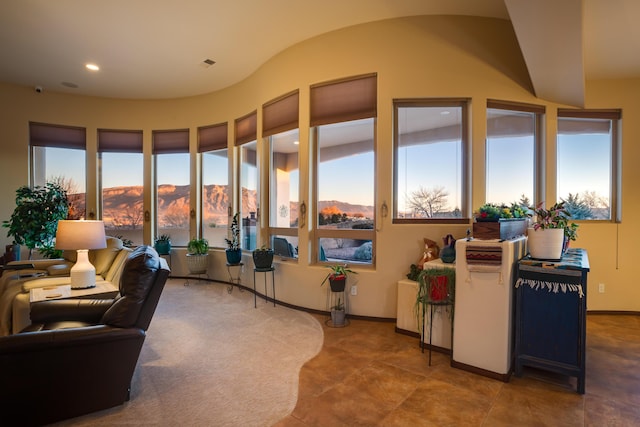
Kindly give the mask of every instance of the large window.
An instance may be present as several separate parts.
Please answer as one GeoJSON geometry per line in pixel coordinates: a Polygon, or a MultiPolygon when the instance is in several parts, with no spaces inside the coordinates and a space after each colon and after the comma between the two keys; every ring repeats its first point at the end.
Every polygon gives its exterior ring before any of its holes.
{"type": "Polygon", "coordinates": [[[155,162],[156,196],[156,235],[168,234],[171,238],[172,244],[178,246],[185,246],[190,239],[189,226],[190,198],[190,169],[189,146],[189,130],[171,130],[169,131],[153,131],[153,150],[155,162]]]}
{"type": "Polygon", "coordinates": [[[618,110],[608,110],[604,111],[559,109],[558,114],[557,157],[557,193],[558,199],[566,202],[565,206],[575,219],[606,220],[619,219],[619,189],[620,173],[618,126],[621,114],[618,110]]]}
{"type": "Polygon", "coordinates": [[[55,182],[67,191],[70,204],[68,219],[93,219],[92,212],[87,218],[86,205],[86,133],[84,128],[33,123],[29,124],[32,161],[32,186],[43,186],[48,182],[55,182]]]}
{"type": "Polygon", "coordinates": [[[394,102],[395,113],[394,170],[395,189],[394,204],[394,223],[408,222],[459,219],[466,214],[465,197],[467,130],[467,100],[440,100],[399,100],[394,102]]]}
{"type": "Polygon", "coordinates": [[[257,136],[257,113],[253,112],[235,121],[235,127],[236,132],[235,139],[235,144],[239,152],[240,170],[240,192],[238,196],[240,201],[241,235],[241,248],[247,250],[252,250],[256,248],[257,238],[257,225],[259,204],[258,203],[258,177],[257,144],[256,140],[257,136]]]}
{"type": "Polygon", "coordinates": [[[508,103],[490,100],[487,104],[486,176],[486,203],[503,204],[519,203],[520,205],[531,206],[536,199],[536,155],[540,133],[540,125],[544,111],[544,107],[508,103]]]}
{"type": "Polygon", "coordinates": [[[263,137],[267,138],[270,156],[269,197],[269,240],[276,256],[287,258],[297,258],[298,250],[299,200],[299,158],[298,154],[299,140],[298,119],[299,111],[299,93],[295,91],[276,100],[266,103],[263,107],[263,137]]]}
{"type": "Polygon", "coordinates": [[[198,128],[198,150],[201,154],[202,168],[202,236],[209,241],[210,245],[216,247],[224,247],[226,244],[224,240],[227,236],[229,199],[228,194],[228,178],[229,174],[227,140],[227,123],[198,128]]]}
{"type": "Polygon", "coordinates": [[[98,130],[98,152],[99,158],[101,195],[100,204],[102,216],[107,234],[121,238],[124,242],[140,246],[143,242],[144,209],[143,204],[144,185],[143,176],[143,138],[142,131],[98,130]]]}
{"type": "Polygon", "coordinates": [[[315,143],[315,169],[316,173],[315,200],[316,219],[314,226],[316,239],[315,254],[319,261],[372,264],[374,260],[375,214],[375,129],[377,110],[376,75],[369,75],[346,80],[318,85],[311,88],[311,121],[313,139],[315,143]]]}

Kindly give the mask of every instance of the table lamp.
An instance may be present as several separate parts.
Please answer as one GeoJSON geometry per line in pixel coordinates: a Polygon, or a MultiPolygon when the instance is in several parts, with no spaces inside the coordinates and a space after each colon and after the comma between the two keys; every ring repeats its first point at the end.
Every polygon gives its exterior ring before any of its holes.
{"type": "Polygon", "coordinates": [[[56,235],[56,249],[67,250],[77,250],[77,261],[70,271],[71,285],[72,289],[90,288],[95,286],[95,267],[89,262],[88,253],[88,249],[99,249],[106,248],[106,239],[103,221],[85,220],[59,220],[56,235]]]}

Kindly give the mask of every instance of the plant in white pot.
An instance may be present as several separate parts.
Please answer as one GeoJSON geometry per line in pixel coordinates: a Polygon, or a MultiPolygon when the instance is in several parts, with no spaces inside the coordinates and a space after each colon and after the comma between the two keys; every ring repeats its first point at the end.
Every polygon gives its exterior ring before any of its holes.
{"type": "Polygon", "coordinates": [[[208,253],[209,247],[208,240],[203,238],[193,238],[188,242],[187,249],[187,265],[191,274],[207,274],[207,269],[208,253]]]}
{"type": "Polygon", "coordinates": [[[530,256],[535,259],[548,260],[559,260],[567,246],[569,241],[576,240],[578,225],[570,221],[571,215],[564,207],[565,201],[554,203],[549,209],[544,208],[544,202],[539,203],[535,208],[530,208],[530,214],[533,218],[531,227],[529,227],[527,233],[528,239],[527,243],[530,256]]]}

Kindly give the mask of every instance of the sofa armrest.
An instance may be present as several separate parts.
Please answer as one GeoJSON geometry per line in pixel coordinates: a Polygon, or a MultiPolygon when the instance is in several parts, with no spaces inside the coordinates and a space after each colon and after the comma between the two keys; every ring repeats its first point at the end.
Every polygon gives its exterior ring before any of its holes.
{"type": "Polygon", "coordinates": [[[31,304],[31,312],[30,316],[33,324],[40,323],[48,323],[64,321],[80,321],[94,324],[99,322],[107,309],[113,305],[113,299],[63,299],[59,300],[44,301],[31,304]]]}

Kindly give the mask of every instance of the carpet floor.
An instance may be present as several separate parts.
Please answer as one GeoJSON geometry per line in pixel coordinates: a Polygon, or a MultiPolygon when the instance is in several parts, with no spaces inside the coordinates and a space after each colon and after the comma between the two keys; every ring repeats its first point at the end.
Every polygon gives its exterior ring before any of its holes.
{"type": "Polygon", "coordinates": [[[258,300],[258,308],[254,308],[253,293],[235,288],[229,294],[225,284],[201,282],[184,286],[184,280],[170,279],[166,286],[147,334],[132,384],[131,400],[121,406],[65,421],[57,424],[70,426],[142,425],[165,426],[269,426],[291,413],[296,405],[298,390],[298,378],[301,366],[321,351],[324,331],[318,321],[309,314],[258,300]]]}

